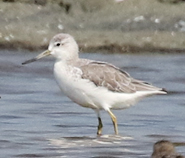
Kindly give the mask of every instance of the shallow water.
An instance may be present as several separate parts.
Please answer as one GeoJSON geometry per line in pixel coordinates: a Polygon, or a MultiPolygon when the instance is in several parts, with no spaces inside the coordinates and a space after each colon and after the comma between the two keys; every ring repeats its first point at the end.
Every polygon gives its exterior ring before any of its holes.
{"type": "Polygon", "coordinates": [[[103,111],[101,112],[102,120],[104,125],[103,134],[100,138],[96,136],[96,127],[98,122],[95,113],[90,109],[83,108],[72,102],[61,93],[54,79],[52,71],[53,58],[46,58],[31,64],[25,66],[21,66],[22,62],[35,56],[39,53],[4,51],[0,50],[0,72],[1,76],[0,81],[0,93],[1,97],[0,104],[0,157],[4,158],[13,157],[51,157],[53,158],[72,157],[76,158],[81,157],[89,157],[93,158],[104,157],[112,157],[110,158],[125,157],[134,158],[138,157],[145,158],[150,157],[154,143],[159,140],[165,139],[181,144],[176,148],[178,152],[185,155],[185,146],[182,145],[185,141],[185,127],[184,123],[185,117],[185,65],[185,55],[114,55],[92,54],[81,54],[82,57],[98,60],[102,60],[110,62],[122,68],[131,74],[132,77],[150,82],[157,86],[166,88],[170,93],[167,95],[154,96],[146,99],[134,106],[128,109],[114,112],[118,120],[119,136],[114,135],[112,123],[108,114],[103,111]]]}

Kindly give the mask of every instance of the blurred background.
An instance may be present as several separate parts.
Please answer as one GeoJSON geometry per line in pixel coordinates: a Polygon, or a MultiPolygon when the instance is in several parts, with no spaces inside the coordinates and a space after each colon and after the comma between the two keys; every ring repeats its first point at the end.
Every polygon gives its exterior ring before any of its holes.
{"type": "Polygon", "coordinates": [[[11,48],[16,49],[23,48],[31,50],[34,50],[47,47],[49,41],[53,35],[61,32],[65,32],[73,35],[78,42],[82,51],[89,52],[96,52],[99,50],[109,53],[139,52],[148,51],[172,52],[176,51],[180,52],[184,52],[185,44],[185,11],[184,13],[185,4],[185,0],[0,0],[0,48],[11,48]]]}
{"type": "Polygon", "coordinates": [[[185,156],[185,128],[184,124],[185,116],[185,53],[185,0],[0,0],[0,97],[0,157],[5,158],[13,158],[18,157],[23,158],[36,157],[63,158],[61,157],[80,158],[146,158],[150,157],[153,151],[153,144],[158,141],[164,139],[173,142],[177,152],[185,156]],[[28,65],[22,66],[21,63],[36,56],[48,47],[48,43],[53,36],[61,32],[70,34],[75,37],[80,47],[81,57],[96,60],[109,62],[128,72],[134,78],[149,82],[156,86],[165,88],[169,93],[166,95],[154,96],[141,101],[137,105],[125,110],[120,110],[114,111],[118,121],[119,136],[115,136],[110,116],[102,110],[101,115],[104,127],[102,136],[97,137],[96,132],[98,121],[95,113],[90,109],[83,108],[77,105],[62,94],[53,77],[53,67],[54,59],[49,57],[38,61],[28,65]]]}

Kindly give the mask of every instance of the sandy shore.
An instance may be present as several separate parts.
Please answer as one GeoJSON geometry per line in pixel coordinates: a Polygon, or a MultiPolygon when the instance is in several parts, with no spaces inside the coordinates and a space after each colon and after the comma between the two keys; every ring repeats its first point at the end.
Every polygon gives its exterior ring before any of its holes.
{"type": "Polygon", "coordinates": [[[52,0],[37,0],[37,4],[33,1],[24,0],[19,0],[15,2],[0,2],[0,22],[0,49],[27,49],[31,50],[46,49],[49,42],[53,35],[63,32],[68,33],[74,36],[80,46],[80,50],[83,52],[97,52],[99,51],[107,53],[123,53],[127,52],[131,53],[144,52],[185,52],[185,18],[184,14],[185,2],[177,3],[163,3],[156,0],[126,0],[119,2],[112,0],[65,0],[67,1],[57,0],[53,2],[52,0]]]}

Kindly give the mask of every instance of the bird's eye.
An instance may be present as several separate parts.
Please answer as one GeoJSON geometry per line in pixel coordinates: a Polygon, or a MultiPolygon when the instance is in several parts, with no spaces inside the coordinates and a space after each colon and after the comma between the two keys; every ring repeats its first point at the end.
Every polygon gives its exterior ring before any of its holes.
{"type": "Polygon", "coordinates": [[[56,46],[60,46],[60,43],[57,43],[56,46]]]}

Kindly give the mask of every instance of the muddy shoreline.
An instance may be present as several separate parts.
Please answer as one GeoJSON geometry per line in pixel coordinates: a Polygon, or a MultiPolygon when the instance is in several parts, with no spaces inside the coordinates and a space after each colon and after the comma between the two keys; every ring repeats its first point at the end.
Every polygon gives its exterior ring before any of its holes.
{"type": "Polygon", "coordinates": [[[68,33],[75,37],[79,45],[81,52],[93,52],[114,53],[134,53],[157,52],[162,53],[166,52],[171,53],[185,53],[185,21],[184,12],[185,2],[177,3],[166,3],[166,1],[154,0],[149,1],[147,0],[125,0],[120,2],[113,0],[79,0],[75,1],[71,0],[60,0],[54,1],[48,0],[26,1],[21,0],[9,2],[0,2],[1,21],[0,26],[0,49],[6,49],[17,50],[24,49],[33,51],[47,48],[50,39],[57,33],[68,33]]]}
{"type": "MultiPolygon", "coordinates": [[[[91,46],[87,47],[82,45],[79,45],[79,48],[80,52],[85,52],[85,53],[89,52],[90,53],[94,53],[99,52],[107,54],[112,53],[110,54],[119,53],[127,53],[131,54],[138,53],[165,53],[185,53],[185,48],[169,48],[171,49],[166,48],[154,47],[153,46],[147,47],[142,47],[131,45],[125,45],[109,44],[111,45],[105,44],[107,45],[95,46],[91,46]]],[[[30,52],[35,51],[39,51],[46,50],[48,46],[49,45],[43,45],[39,46],[31,45],[19,42],[12,42],[14,43],[10,43],[4,44],[0,43],[0,49],[3,50],[29,50],[30,52]]]]}

